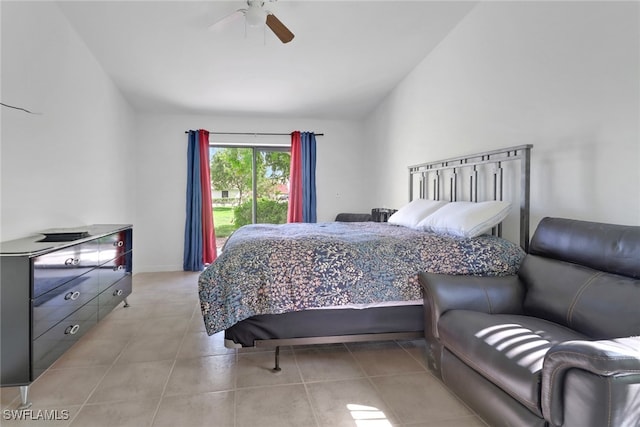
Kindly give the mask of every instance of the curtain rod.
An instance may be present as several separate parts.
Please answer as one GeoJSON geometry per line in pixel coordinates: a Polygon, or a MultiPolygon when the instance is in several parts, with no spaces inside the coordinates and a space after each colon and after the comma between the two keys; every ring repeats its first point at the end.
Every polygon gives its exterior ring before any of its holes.
{"type": "MultiPolygon", "coordinates": [[[[292,133],[272,133],[252,132],[254,133],[248,132],[209,132],[210,135],[233,135],[262,136],[290,136],[292,133]]],[[[324,136],[324,133],[313,133],[317,136],[324,136]]],[[[190,131],[185,131],[185,134],[189,132],[190,131]]]]}

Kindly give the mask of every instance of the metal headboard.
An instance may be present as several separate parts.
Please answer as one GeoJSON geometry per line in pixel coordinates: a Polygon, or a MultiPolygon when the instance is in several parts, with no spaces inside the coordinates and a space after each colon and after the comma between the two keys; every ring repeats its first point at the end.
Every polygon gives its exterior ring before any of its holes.
{"type": "MultiPolygon", "coordinates": [[[[523,145],[415,165],[409,167],[409,201],[414,199],[414,182],[419,183],[419,198],[454,201],[466,200],[475,202],[489,200],[502,200],[505,195],[505,189],[504,170],[508,162],[519,161],[519,199],[520,203],[519,224],[519,235],[520,245],[527,253],[529,244],[530,200],[530,152],[534,145],[523,145]],[[462,180],[468,176],[468,188],[462,180]]],[[[493,232],[498,235],[502,236],[502,223],[493,232]]]]}

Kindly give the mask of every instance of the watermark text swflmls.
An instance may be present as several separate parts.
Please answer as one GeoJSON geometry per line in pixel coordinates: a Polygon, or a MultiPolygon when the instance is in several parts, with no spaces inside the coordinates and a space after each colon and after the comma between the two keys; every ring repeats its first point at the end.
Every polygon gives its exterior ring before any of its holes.
{"type": "Polygon", "coordinates": [[[5,409],[2,413],[2,418],[6,420],[23,421],[21,420],[38,421],[62,421],[70,419],[69,410],[64,409],[62,410],[53,409],[35,410],[31,409],[13,410],[5,409]]]}

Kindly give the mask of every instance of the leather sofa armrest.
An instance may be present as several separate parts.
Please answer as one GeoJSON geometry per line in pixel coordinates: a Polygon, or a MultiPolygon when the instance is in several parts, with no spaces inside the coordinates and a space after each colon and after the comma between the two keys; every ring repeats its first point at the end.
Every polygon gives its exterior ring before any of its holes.
{"type": "Polygon", "coordinates": [[[430,314],[425,327],[430,327],[429,334],[434,337],[439,338],[437,327],[438,320],[446,311],[457,309],[471,310],[494,314],[499,313],[505,313],[518,314],[522,313],[522,305],[524,297],[524,288],[517,275],[488,277],[457,275],[451,275],[423,272],[418,275],[424,294],[425,312],[430,314]]]}
{"type": "MultiPolygon", "coordinates": [[[[542,412],[546,419],[551,421],[553,425],[565,425],[564,414],[566,401],[570,398],[569,393],[598,393],[591,387],[587,390],[573,390],[565,385],[565,378],[570,371],[577,370],[593,374],[599,378],[610,378],[620,379],[614,384],[607,384],[608,402],[603,402],[600,398],[597,406],[602,407],[601,411],[606,411],[607,419],[620,414],[628,413],[629,409],[640,407],[640,354],[640,336],[607,340],[591,341],[570,341],[561,343],[551,347],[545,356],[542,373],[542,412]],[[633,391],[626,399],[611,398],[612,394],[616,392],[615,387],[625,387],[629,389],[631,383],[633,391]]],[[[590,416],[589,420],[580,421],[586,427],[599,424],[591,424],[590,420],[596,417],[590,416]]],[[[585,401],[585,396],[579,396],[580,401],[585,401]]]]}

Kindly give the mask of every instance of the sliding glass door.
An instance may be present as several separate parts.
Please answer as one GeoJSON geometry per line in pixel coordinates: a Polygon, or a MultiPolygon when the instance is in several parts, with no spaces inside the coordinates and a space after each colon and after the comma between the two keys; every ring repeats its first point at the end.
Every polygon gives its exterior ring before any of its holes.
{"type": "Polygon", "coordinates": [[[242,225],[256,223],[285,223],[287,218],[290,156],[289,147],[229,146],[216,146],[210,148],[213,215],[217,238],[225,238],[242,225]]]}

